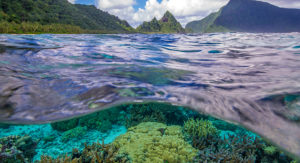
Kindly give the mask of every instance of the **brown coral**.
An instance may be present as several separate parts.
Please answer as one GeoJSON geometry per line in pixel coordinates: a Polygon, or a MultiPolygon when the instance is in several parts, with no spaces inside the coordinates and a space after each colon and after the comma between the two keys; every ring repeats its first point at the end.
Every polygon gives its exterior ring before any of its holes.
{"type": "Polygon", "coordinates": [[[228,138],[211,139],[210,141],[212,141],[209,146],[199,151],[198,155],[195,159],[195,162],[217,162],[224,163],[228,162],[237,163],[248,163],[261,162],[261,149],[262,149],[264,145],[262,141],[262,140],[246,135],[229,135],[228,138]]]}
{"type": "Polygon", "coordinates": [[[66,156],[54,159],[49,156],[42,156],[40,161],[37,163],[112,163],[116,162],[125,163],[130,162],[129,158],[125,155],[118,155],[117,153],[118,149],[115,146],[111,145],[105,145],[104,142],[100,143],[99,142],[91,145],[89,145],[85,144],[85,147],[81,153],[78,149],[73,149],[71,157],[66,155],[66,156]]]}
{"type": "Polygon", "coordinates": [[[33,141],[33,139],[29,136],[22,136],[24,137],[18,136],[9,136],[0,139],[0,162],[3,163],[27,163],[32,161],[33,157],[35,154],[35,150],[37,143],[38,142],[33,141]]]}

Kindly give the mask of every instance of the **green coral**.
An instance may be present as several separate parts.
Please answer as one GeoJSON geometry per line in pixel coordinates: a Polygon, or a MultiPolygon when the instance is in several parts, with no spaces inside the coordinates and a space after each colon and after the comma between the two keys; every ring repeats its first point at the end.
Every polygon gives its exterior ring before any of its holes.
{"type": "Polygon", "coordinates": [[[133,163],[138,162],[150,162],[191,162],[196,155],[198,151],[192,147],[189,143],[184,140],[184,136],[182,132],[182,128],[179,126],[168,126],[164,124],[160,123],[152,122],[146,122],[138,125],[129,129],[127,133],[118,137],[112,144],[118,148],[119,148],[118,154],[127,154],[131,159],[133,163]]]}
{"type": "Polygon", "coordinates": [[[43,138],[43,141],[46,143],[51,142],[55,140],[57,136],[53,134],[52,134],[50,135],[49,135],[43,138]]]}
{"type": "Polygon", "coordinates": [[[86,134],[87,130],[87,127],[77,127],[75,128],[64,132],[62,136],[62,141],[65,142],[70,140],[71,139],[75,138],[79,138],[86,134]]]}
{"type": "Polygon", "coordinates": [[[94,129],[98,130],[102,132],[106,132],[112,129],[112,124],[117,124],[122,122],[119,121],[125,120],[121,117],[123,116],[120,114],[121,111],[119,107],[116,107],[102,111],[89,115],[86,116],[79,119],[79,125],[81,126],[85,126],[89,129],[94,129]]]}
{"type": "Polygon", "coordinates": [[[265,146],[263,149],[265,153],[269,155],[273,155],[277,152],[277,148],[274,146],[265,146]]]}
{"type": "Polygon", "coordinates": [[[188,116],[198,115],[198,113],[187,109],[182,107],[176,106],[170,104],[164,103],[146,102],[146,103],[123,105],[124,109],[126,112],[126,127],[130,128],[131,127],[143,122],[156,122],[165,123],[169,125],[183,125],[184,121],[188,120],[188,116]]]}
{"type": "Polygon", "coordinates": [[[55,130],[62,131],[66,131],[74,128],[77,127],[78,123],[78,119],[76,119],[78,118],[74,119],[63,121],[51,123],[51,127],[55,130]]]}
{"type": "Polygon", "coordinates": [[[91,114],[83,117],[59,122],[51,123],[52,128],[59,131],[68,131],[73,129],[79,126],[83,127],[87,127],[89,129],[96,129],[102,132],[106,132],[111,129],[112,129],[112,124],[117,124],[122,122],[119,121],[124,121],[124,119],[120,113],[121,112],[120,107],[115,107],[106,110],[91,114]]]}
{"type": "Polygon", "coordinates": [[[8,124],[0,124],[0,128],[7,129],[11,126],[8,124]]]}
{"type": "Polygon", "coordinates": [[[193,137],[199,137],[197,138],[212,136],[217,135],[219,134],[219,130],[212,124],[213,123],[207,120],[202,120],[196,119],[198,120],[190,119],[184,123],[184,131],[186,132],[193,137]]]}

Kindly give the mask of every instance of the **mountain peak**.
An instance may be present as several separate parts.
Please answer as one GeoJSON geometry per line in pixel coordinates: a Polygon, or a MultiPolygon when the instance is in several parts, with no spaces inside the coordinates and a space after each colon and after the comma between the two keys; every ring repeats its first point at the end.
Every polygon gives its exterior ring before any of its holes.
{"type": "Polygon", "coordinates": [[[252,0],[230,0],[230,2],[235,2],[248,1],[254,1],[252,0]]]}
{"type": "Polygon", "coordinates": [[[184,33],[185,31],[182,27],[181,25],[172,14],[171,12],[167,11],[166,12],[162,18],[159,21],[155,18],[154,18],[149,22],[145,22],[136,29],[140,32],[153,33],[184,33]]]}
{"type": "Polygon", "coordinates": [[[156,17],[155,17],[150,21],[153,22],[157,22],[158,21],[156,17]]]}
{"type": "Polygon", "coordinates": [[[255,0],[230,0],[229,3],[234,3],[241,2],[245,2],[248,1],[246,2],[253,1],[255,0]]]}
{"type": "Polygon", "coordinates": [[[173,16],[171,12],[168,10],[167,10],[164,15],[165,16],[173,16]]]}
{"type": "Polygon", "coordinates": [[[247,32],[264,32],[300,32],[300,9],[295,9],[281,8],[266,2],[255,0],[230,0],[228,4],[221,8],[219,12],[211,14],[205,18],[199,21],[195,21],[187,24],[186,28],[191,31],[196,32],[222,32],[226,31],[247,32]]]}
{"type": "Polygon", "coordinates": [[[162,17],[160,21],[162,22],[177,21],[176,19],[170,11],[166,11],[166,12],[163,17],[162,17]]]}

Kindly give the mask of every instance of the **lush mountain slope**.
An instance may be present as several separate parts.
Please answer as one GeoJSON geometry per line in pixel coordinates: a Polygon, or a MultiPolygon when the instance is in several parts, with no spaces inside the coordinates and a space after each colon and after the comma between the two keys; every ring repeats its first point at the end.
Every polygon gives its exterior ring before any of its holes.
{"type": "Polygon", "coordinates": [[[167,11],[162,18],[158,21],[156,18],[152,19],[153,20],[149,22],[145,22],[137,28],[138,33],[139,32],[146,33],[184,33],[185,31],[182,27],[181,25],[172,14],[168,11],[167,11]]]}
{"type": "Polygon", "coordinates": [[[156,18],[154,18],[149,22],[145,22],[141,25],[138,28],[137,26],[137,31],[142,32],[148,33],[153,32],[160,32],[161,30],[161,26],[159,22],[156,18]]]}
{"type": "MultiPolygon", "coordinates": [[[[124,32],[129,32],[127,31],[133,30],[126,21],[122,21],[117,17],[109,14],[100,10],[93,6],[79,5],[74,5],[70,3],[66,0],[0,0],[0,21],[3,22],[10,23],[21,24],[25,22],[29,24],[37,23],[42,26],[51,25],[57,26],[58,25],[65,25],[74,26],[78,27],[83,30],[88,31],[124,32]]],[[[72,33],[72,31],[69,32],[72,33]]]]}
{"type": "Polygon", "coordinates": [[[186,29],[193,32],[220,32],[227,31],[250,32],[300,32],[300,9],[290,9],[282,8],[269,4],[269,3],[252,0],[230,0],[228,4],[222,8],[216,13],[214,13],[203,19],[199,21],[195,21],[187,24],[186,29]]]}
{"type": "Polygon", "coordinates": [[[221,30],[225,32],[225,31],[229,31],[228,30],[221,26],[217,27],[214,24],[215,20],[218,18],[222,10],[221,8],[219,11],[219,12],[212,13],[203,19],[199,21],[195,21],[191,22],[186,25],[186,30],[189,32],[201,33],[212,32],[215,30],[221,31],[221,30]]]}

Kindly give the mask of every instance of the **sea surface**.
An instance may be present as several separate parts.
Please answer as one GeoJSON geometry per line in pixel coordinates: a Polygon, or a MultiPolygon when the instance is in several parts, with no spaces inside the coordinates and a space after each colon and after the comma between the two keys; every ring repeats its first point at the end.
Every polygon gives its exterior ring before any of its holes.
{"type": "Polygon", "coordinates": [[[125,35],[54,35],[50,34],[36,35],[0,35],[0,122],[19,124],[40,124],[84,115],[114,106],[119,104],[148,101],[165,102],[177,105],[189,107],[197,111],[211,115],[241,125],[270,140],[293,154],[300,156],[300,33],[275,34],[223,33],[225,34],[169,35],[155,34],[151,35],[135,34],[125,35]]]}

